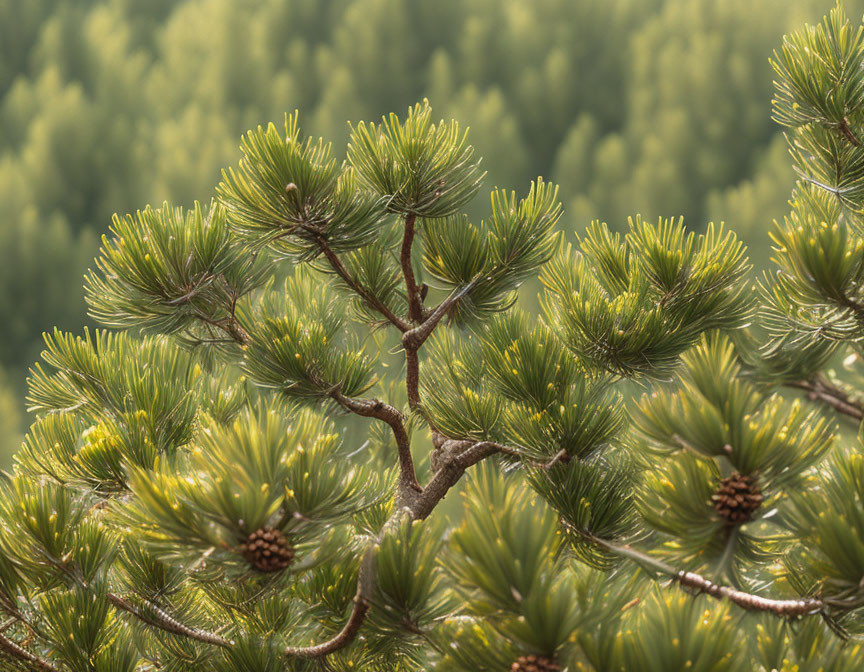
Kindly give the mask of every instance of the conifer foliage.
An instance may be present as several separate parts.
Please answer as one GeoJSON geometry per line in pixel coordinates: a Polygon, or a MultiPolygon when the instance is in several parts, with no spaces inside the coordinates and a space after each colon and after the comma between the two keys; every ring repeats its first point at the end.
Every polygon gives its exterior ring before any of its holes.
{"type": "Polygon", "coordinates": [[[555,186],[539,178],[520,194],[493,190],[488,217],[474,222],[461,212],[482,187],[482,167],[457,121],[435,121],[425,101],[399,116],[353,125],[344,163],[324,140],[304,137],[297,114],[244,136],[240,165],[226,170],[210,204],[187,211],[166,204],[116,220],[85,283],[91,314],[107,328],[96,333],[47,335],[43,363],[32,368],[28,400],[38,417],[0,487],[0,654],[3,669],[65,672],[347,670],[466,672],[860,670],[864,655],[854,640],[864,634],[864,461],[850,425],[864,418],[856,387],[864,327],[862,198],[864,190],[864,32],[839,11],[787,38],[773,62],[778,74],[775,118],[787,127],[799,178],[789,218],[775,228],[777,271],[752,284],[744,244],[722,224],[691,232],[680,219],[631,220],[624,236],[597,221],[573,242],[557,231],[562,211],[555,186]],[[542,287],[539,316],[519,307],[517,289],[538,275],[542,287]],[[462,506],[438,506],[458,488],[462,506]]]}

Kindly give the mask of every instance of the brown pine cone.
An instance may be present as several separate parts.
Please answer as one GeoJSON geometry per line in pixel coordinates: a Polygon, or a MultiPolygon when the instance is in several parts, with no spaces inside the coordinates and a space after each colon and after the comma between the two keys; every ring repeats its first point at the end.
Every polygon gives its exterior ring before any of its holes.
{"type": "Polygon", "coordinates": [[[744,476],[736,472],[721,481],[716,491],[711,497],[711,501],[717,513],[730,526],[741,524],[751,520],[755,511],[761,506],[764,498],[756,484],[756,478],[752,476],[744,476]]]}
{"type": "Polygon", "coordinates": [[[246,541],[240,545],[240,553],[258,570],[262,572],[271,572],[283,570],[291,564],[295,556],[294,550],[282,532],[270,527],[262,527],[249,535],[246,541]]]}
{"type": "Polygon", "coordinates": [[[521,656],[511,665],[510,672],[560,672],[562,668],[552,660],[543,656],[528,655],[521,656]]]}

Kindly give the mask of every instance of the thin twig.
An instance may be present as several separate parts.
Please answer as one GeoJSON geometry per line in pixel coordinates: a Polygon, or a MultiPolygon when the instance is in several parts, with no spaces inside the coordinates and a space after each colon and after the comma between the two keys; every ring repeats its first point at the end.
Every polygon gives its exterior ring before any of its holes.
{"type": "Polygon", "coordinates": [[[248,333],[236,319],[236,316],[232,314],[226,320],[226,325],[225,330],[232,338],[236,342],[241,345],[247,345],[252,341],[248,333]]]}
{"type": "Polygon", "coordinates": [[[799,177],[812,184],[839,197],[851,190],[850,188],[841,188],[832,186],[820,181],[804,172],[795,166],[795,170],[799,177]]]}
{"type": "Polygon", "coordinates": [[[410,439],[405,428],[403,416],[397,409],[379,400],[355,399],[344,395],[337,387],[330,392],[331,398],[348,410],[363,417],[371,417],[381,420],[390,426],[396,441],[400,468],[400,485],[402,489],[409,489],[420,492],[421,488],[417,480],[410,444],[410,439]]]}
{"type": "Polygon", "coordinates": [[[313,658],[320,658],[343,648],[352,642],[356,636],[364,621],[370,605],[367,599],[359,594],[359,589],[358,594],[355,598],[354,606],[348,620],[342,630],[329,640],[317,645],[306,647],[290,647],[285,650],[285,655],[290,657],[313,658]]]}
{"type": "MultiPolygon", "coordinates": [[[[437,461],[439,466],[446,463],[448,458],[434,457],[436,455],[458,455],[479,443],[489,447],[494,448],[494,452],[509,456],[517,459],[524,464],[536,469],[550,469],[560,462],[567,463],[570,458],[565,449],[562,449],[548,460],[539,460],[528,457],[522,450],[494,442],[488,441],[481,442],[459,439],[450,439],[439,433],[435,432],[433,436],[433,443],[437,449],[433,455],[433,459],[437,461]]],[[[433,460],[433,468],[436,472],[438,468],[433,460]]]]}
{"type": "Polygon", "coordinates": [[[248,345],[251,341],[249,334],[238,322],[233,314],[225,318],[217,320],[212,318],[196,308],[193,308],[196,317],[206,324],[216,328],[227,334],[233,341],[242,346],[248,345]]]}
{"type": "Polygon", "coordinates": [[[843,390],[822,377],[818,376],[812,379],[787,382],[786,387],[805,390],[809,399],[823,403],[832,408],[839,413],[846,415],[860,421],[864,418],[864,405],[859,401],[851,397],[843,390]]]}
{"type": "Polygon", "coordinates": [[[121,597],[109,592],[106,597],[111,604],[141,621],[152,626],[170,633],[199,641],[205,643],[227,648],[234,646],[234,642],[211,632],[189,626],[182,623],[168,614],[152,603],[147,603],[144,610],[132,604],[121,597]]]}
{"type": "Polygon", "coordinates": [[[407,350],[409,348],[418,349],[427,340],[443,317],[448,313],[453,306],[476,286],[477,280],[469,283],[457,291],[454,291],[433,310],[420,325],[403,334],[402,341],[407,350]]]}
{"type": "Polygon", "coordinates": [[[401,265],[406,286],[406,292],[408,301],[410,318],[418,324],[424,321],[424,310],[423,303],[415,277],[412,260],[412,250],[415,233],[416,216],[413,212],[405,216],[405,225],[400,257],[401,265]]]}
{"type": "Polygon", "coordinates": [[[60,670],[49,662],[26,650],[18,644],[0,634],[0,650],[12,657],[25,662],[33,669],[42,672],[60,672],[60,670]]]}
{"type": "Polygon", "coordinates": [[[432,333],[443,317],[447,314],[451,307],[473,288],[477,281],[470,283],[461,289],[452,293],[428,315],[420,325],[404,333],[402,339],[406,360],[406,386],[409,405],[414,411],[420,407],[419,382],[419,349],[432,333]]]}
{"type": "Polygon", "coordinates": [[[566,449],[562,449],[546,463],[542,464],[542,468],[549,470],[553,468],[556,464],[560,462],[565,463],[569,461],[569,456],[567,453],[566,449]]]}
{"type": "Polygon", "coordinates": [[[380,313],[391,323],[403,332],[407,331],[411,328],[407,322],[398,316],[376,296],[369,290],[360,284],[350,273],[336,254],[323,238],[319,237],[318,241],[319,247],[335,273],[356,293],[368,304],[380,313]]]}
{"type": "Polygon", "coordinates": [[[860,147],[861,143],[850,127],[848,119],[844,117],[839,124],[838,127],[843,136],[855,147],[860,147]]]}
{"type": "Polygon", "coordinates": [[[646,565],[667,576],[680,585],[709,595],[719,600],[727,600],[746,610],[768,612],[777,616],[788,617],[802,616],[820,613],[825,607],[823,600],[812,598],[804,598],[792,600],[781,600],[767,598],[730,587],[716,584],[699,574],[679,570],[660,560],[635,549],[628,545],[620,545],[597,537],[587,532],[578,530],[568,525],[567,527],[598,547],[641,564],[646,565]]]}

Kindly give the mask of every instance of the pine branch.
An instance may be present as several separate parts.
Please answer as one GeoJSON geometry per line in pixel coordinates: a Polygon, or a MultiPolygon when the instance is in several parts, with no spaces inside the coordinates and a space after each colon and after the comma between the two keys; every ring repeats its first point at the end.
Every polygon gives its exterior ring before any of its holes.
{"type": "Polygon", "coordinates": [[[354,606],[348,620],[342,630],[331,639],[320,644],[308,647],[290,647],[285,650],[285,655],[289,657],[312,658],[320,658],[335,652],[350,644],[356,636],[365,620],[370,605],[367,599],[358,592],[354,602],[354,606]]]}
{"type": "Polygon", "coordinates": [[[839,413],[853,418],[858,421],[864,420],[864,404],[852,398],[843,390],[817,374],[813,379],[787,382],[786,387],[805,390],[809,399],[823,403],[832,408],[839,413]]]}
{"type": "Polygon", "coordinates": [[[12,657],[27,663],[31,669],[41,672],[61,672],[58,668],[54,666],[47,661],[31,653],[13,641],[0,634],[0,650],[12,657]]]}
{"type": "Polygon", "coordinates": [[[844,188],[834,187],[823,182],[804,172],[797,166],[792,167],[800,178],[809,183],[839,197],[840,196],[851,191],[851,187],[844,188]]]}
{"type": "Polygon", "coordinates": [[[403,334],[402,341],[406,349],[418,350],[433,332],[443,317],[450,311],[453,306],[476,286],[477,280],[470,282],[459,290],[453,292],[436,307],[426,318],[420,325],[403,334]]]}
{"type": "Polygon", "coordinates": [[[561,449],[558,453],[551,458],[548,462],[541,464],[542,468],[546,469],[550,469],[560,462],[561,463],[567,463],[570,458],[565,449],[561,449]]]}
{"type": "MultiPolygon", "coordinates": [[[[445,461],[428,485],[419,493],[413,492],[408,495],[404,508],[398,508],[385,524],[384,528],[402,515],[407,510],[413,520],[425,519],[461,477],[467,468],[498,452],[509,449],[492,442],[471,443],[467,449],[445,461]]],[[[285,655],[306,658],[319,658],[330,654],[349,645],[357,635],[364,622],[370,606],[369,599],[372,589],[371,569],[377,544],[373,543],[368,547],[362,563],[353,608],[348,620],[342,630],[330,640],[321,644],[309,647],[293,647],[286,650],[285,655]]]]}
{"type": "Polygon", "coordinates": [[[318,243],[322,252],[333,270],[349,287],[402,332],[410,330],[410,325],[398,316],[369,290],[353,278],[338,256],[327,243],[323,237],[319,236],[318,243]]]}
{"type": "Polygon", "coordinates": [[[476,285],[476,280],[459,290],[452,293],[429,314],[423,305],[423,294],[416,282],[411,257],[411,253],[415,232],[415,215],[411,214],[405,218],[405,233],[401,253],[401,262],[408,300],[410,317],[418,326],[405,332],[402,339],[406,360],[406,387],[410,407],[415,410],[420,406],[419,383],[419,349],[432,333],[441,320],[457,302],[476,285]]]}
{"type": "Polygon", "coordinates": [[[235,290],[231,290],[231,301],[228,320],[228,331],[235,340],[242,345],[246,345],[251,341],[248,333],[238,322],[236,318],[236,311],[238,296],[235,290]]]}
{"type": "Polygon", "coordinates": [[[565,450],[561,450],[548,461],[539,461],[528,458],[519,450],[499,443],[488,441],[479,442],[459,439],[450,439],[439,433],[435,432],[432,439],[437,451],[433,452],[432,462],[433,470],[437,472],[441,467],[453,460],[454,455],[461,456],[463,452],[477,445],[493,447],[495,452],[513,457],[536,469],[550,469],[560,462],[566,463],[570,459],[565,450]]]}
{"type": "Polygon", "coordinates": [[[405,226],[400,258],[401,265],[406,286],[410,318],[416,323],[424,322],[424,312],[423,301],[420,295],[420,290],[416,282],[412,261],[412,251],[415,232],[416,215],[412,213],[405,216],[405,226]]]}
{"type": "Polygon", "coordinates": [[[861,143],[850,127],[848,119],[845,116],[838,125],[838,127],[841,133],[853,146],[860,147],[861,143]]]}
{"type": "Polygon", "coordinates": [[[439,463],[439,468],[431,480],[422,491],[408,506],[414,519],[425,519],[458,481],[469,467],[498,452],[502,452],[502,446],[493,442],[484,441],[471,444],[461,452],[454,454],[450,450],[445,452],[439,463]]]}
{"type": "MultiPolygon", "coordinates": [[[[416,483],[407,435],[401,415],[395,408],[376,400],[360,400],[348,398],[335,389],[330,396],[344,407],[359,415],[381,419],[392,427],[400,447],[403,485],[409,474],[405,469],[403,446],[407,452],[410,474],[417,491],[408,496],[406,507],[397,509],[388,523],[400,517],[406,510],[414,520],[426,518],[463,474],[467,468],[498,452],[513,452],[508,448],[492,442],[473,443],[460,453],[447,459],[426,488],[421,490],[416,483]]],[[[367,548],[360,571],[354,605],[347,621],[340,632],[330,639],[320,644],[307,647],[289,647],[284,651],[285,656],[313,659],[324,657],[346,647],[354,641],[369,612],[372,587],[371,568],[377,545],[373,543],[367,548]]],[[[146,612],[110,592],[107,597],[115,607],[130,614],[145,623],[170,633],[225,648],[233,647],[235,643],[214,633],[184,625],[154,605],[148,603],[146,612]]],[[[35,667],[39,670],[59,672],[55,667],[35,667]]],[[[5,641],[0,634],[0,650],[5,641]]]]}
{"type": "Polygon", "coordinates": [[[251,342],[248,332],[239,324],[233,311],[234,306],[232,304],[232,313],[227,317],[219,320],[215,320],[203,313],[196,310],[196,316],[203,322],[222,331],[229,336],[230,340],[242,346],[247,345],[251,342]]]}
{"type": "MultiPolygon", "coordinates": [[[[423,303],[416,281],[412,261],[412,250],[415,233],[415,214],[408,214],[405,219],[405,228],[401,250],[400,261],[406,287],[410,318],[416,323],[422,323],[424,319],[424,310],[423,303]]],[[[420,346],[407,342],[403,335],[403,344],[405,348],[406,366],[406,384],[409,406],[413,409],[418,408],[420,403],[419,388],[419,358],[418,351],[420,346]]],[[[415,331],[411,329],[406,335],[415,331]]]]}
{"type": "Polygon", "coordinates": [[[231,337],[234,341],[241,345],[248,345],[251,340],[248,333],[237,321],[233,314],[226,319],[225,330],[231,337]]]}
{"type": "MultiPolygon", "coordinates": [[[[374,559],[380,540],[380,536],[366,547],[360,567],[357,583],[357,589],[354,599],[354,605],[348,620],[342,630],[329,640],[318,645],[306,647],[290,647],[285,650],[285,655],[289,657],[314,658],[320,658],[335,652],[349,645],[356,637],[364,622],[371,605],[370,600],[374,589],[373,572],[374,559]]],[[[385,524],[384,529],[401,515],[402,509],[397,508],[385,524]]]]}
{"type": "Polygon", "coordinates": [[[0,611],[6,612],[11,617],[0,628],[0,635],[4,632],[16,622],[20,622],[36,635],[44,639],[49,639],[44,632],[38,625],[24,615],[15,605],[10,603],[4,598],[0,598],[0,611]]]}
{"type": "Polygon", "coordinates": [[[452,307],[476,285],[476,279],[460,290],[453,292],[432,311],[420,325],[404,333],[402,339],[406,357],[406,385],[409,403],[410,407],[415,410],[420,406],[419,384],[419,349],[431,335],[436,327],[452,307]]]}
{"type": "Polygon", "coordinates": [[[149,602],[145,611],[114,594],[108,592],[107,597],[108,601],[118,609],[130,614],[142,622],[167,632],[205,643],[227,648],[234,646],[234,642],[213,633],[183,624],[153,604],[149,602]]]}
{"type": "MultiPolygon", "coordinates": [[[[232,648],[236,643],[210,632],[184,625],[154,605],[149,603],[147,608],[150,613],[146,613],[120,597],[109,593],[107,598],[117,608],[132,615],[142,622],[170,633],[225,648],[232,648]]],[[[351,643],[365,620],[370,604],[366,595],[369,589],[369,581],[362,578],[365,572],[361,570],[361,578],[358,583],[358,591],[354,601],[354,607],[346,624],[340,632],[331,639],[321,644],[309,647],[290,647],[284,651],[286,656],[308,658],[320,658],[341,649],[351,643]]],[[[35,668],[41,670],[57,670],[49,666],[35,668]]],[[[0,635],[0,649],[5,649],[2,635],[0,635]]]]}
{"type": "Polygon", "coordinates": [[[694,589],[708,594],[717,599],[726,599],[747,610],[770,612],[777,616],[788,617],[802,616],[821,612],[825,604],[820,600],[812,598],[807,598],[796,600],[783,600],[771,599],[725,586],[718,585],[695,573],[680,571],[673,577],[682,587],[694,589]]]}
{"type": "Polygon", "coordinates": [[[619,545],[597,537],[583,530],[578,530],[568,525],[567,527],[598,547],[631,560],[641,565],[646,565],[657,571],[670,577],[675,582],[685,588],[689,588],[709,595],[719,600],[725,599],[742,608],[751,611],[768,612],[781,617],[795,617],[821,613],[826,605],[822,600],[813,598],[804,598],[796,600],[781,600],[767,598],[730,587],[716,584],[698,574],[680,570],[658,559],[634,549],[628,545],[619,545]]]}
{"type": "Polygon", "coordinates": [[[410,444],[410,439],[405,428],[403,416],[397,409],[379,400],[354,399],[343,395],[337,388],[330,392],[331,398],[348,410],[363,417],[371,417],[381,420],[390,426],[397,444],[400,468],[400,491],[414,490],[419,492],[421,488],[417,480],[410,444]]]}
{"type": "Polygon", "coordinates": [[[419,358],[418,349],[409,347],[405,347],[406,369],[406,388],[409,405],[412,410],[418,410],[421,401],[419,391],[419,358]]]}

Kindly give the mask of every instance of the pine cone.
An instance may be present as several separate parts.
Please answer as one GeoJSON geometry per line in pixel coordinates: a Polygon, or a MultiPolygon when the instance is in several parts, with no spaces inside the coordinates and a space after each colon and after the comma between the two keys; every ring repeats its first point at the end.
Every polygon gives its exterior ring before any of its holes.
{"type": "Polygon", "coordinates": [[[294,549],[289,543],[287,538],[279,530],[269,527],[263,527],[250,534],[244,543],[240,545],[240,553],[258,570],[262,572],[272,572],[285,569],[291,564],[295,556],[294,549]]]}
{"type": "Polygon", "coordinates": [[[717,512],[730,526],[744,523],[752,519],[753,514],[760,506],[764,498],[756,485],[756,478],[752,476],[744,476],[736,472],[721,481],[717,490],[711,497],[712,504],[717,512]]]}
{"type": "Polygon", "coordinates": [[[542,656],[528,655],[519,657],[511,666],[511,672],[560,672],[562,668],[552,660],[542,656]]]}

